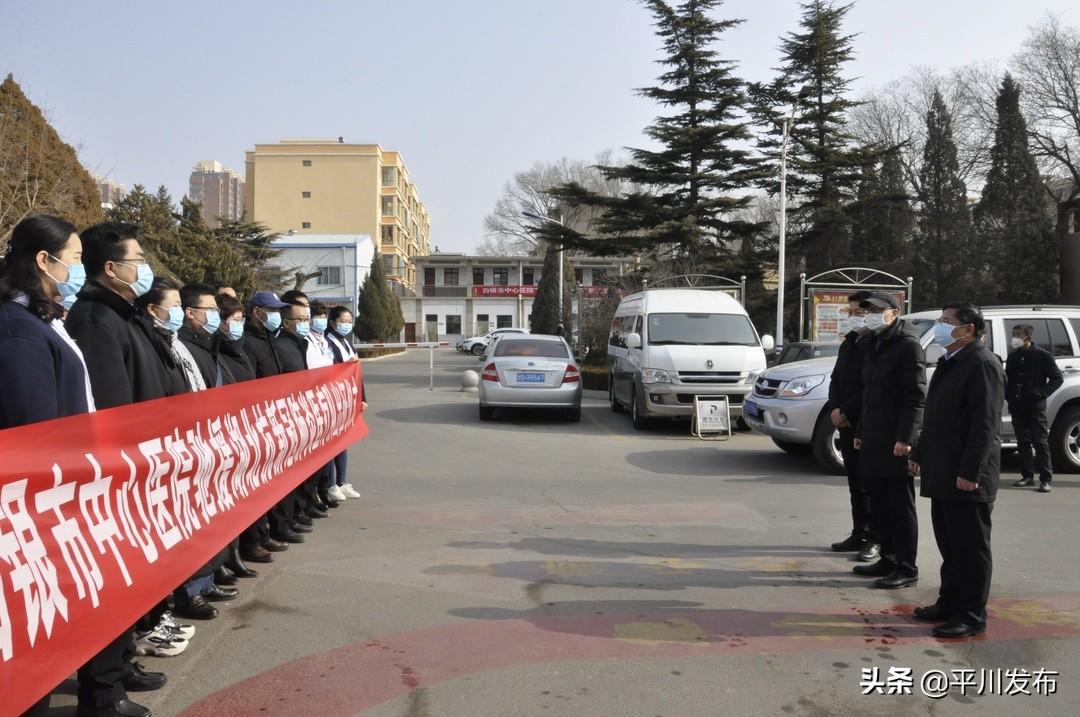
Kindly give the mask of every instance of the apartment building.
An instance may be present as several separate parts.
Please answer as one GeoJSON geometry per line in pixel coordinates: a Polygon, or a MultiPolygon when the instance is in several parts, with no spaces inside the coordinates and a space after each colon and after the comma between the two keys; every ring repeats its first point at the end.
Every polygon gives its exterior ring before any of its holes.
{"type": "Polygon", "coordinates": [[[126,195],[126,190],[125,186],[109,178],[103,177],[94,173],[92,176],[97,185],[99,192],[101,205],[103,209],[110,209],[126,195]]]}
{"type": "Polygon", "coordinates": [[[221,219],[238,220],[244,215],[244,180],[236,171],[224,167],[217,161],[208,160],[199,162],[194,166],[189,178],[189,198],[201,204],[203,220],[212,228],[220,227],[221,219]]]}
{"type": "MultiPolygon", "coordinates": [[[[461,254],[440,253],[416,259],[417,274],[421,281],[415,296],[401,299],[405,323],[405,340],[456,341],[469,336],[480,335],[496,328],[513,327],[529,328],[529,318],[541,276],[543,256],[476,256],[461,254]]],[[[608,288],[600,285],[607,276],[621,275],[634,269],[634,260],[572,256],[574,281],[581,286],[580,295],[587,298],[603,297],[608,288]]]]}
{"type": "Polygon", "coordinates": [[[246,154],[246,208],[248,216],[277,232],[299,235],[316,234],[368,235],[377,243],[389,280],[402,286],[405,293],[416,288],[416,259],[430,254],[430,218],[401,154],[374,144],[347,144],[340,138],[336,140],[284,140],[275,144],[259,144],[246,154]]]}

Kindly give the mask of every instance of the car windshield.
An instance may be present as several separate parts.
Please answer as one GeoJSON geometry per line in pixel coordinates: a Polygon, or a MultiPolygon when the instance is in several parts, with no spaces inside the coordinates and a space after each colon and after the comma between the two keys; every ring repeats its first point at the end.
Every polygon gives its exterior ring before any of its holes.
{"type": "Polygon", "coordinates": [[[498,343],[494,355],[498,357],[509,357],[513,356],[526,357],[557,358],[569,358],[569,353],[565,344],[559,341],[529,339],[525,340],[502,341],[498,343]]]}
{"type": "Polygon", "coordinates": [[[747,317],[735,314],[691,313],[656,313],[648,315],[648,344],[653,345],[716,345],[759,346],[758,338],[752,325],[747,317]]]}
{"type": "Polygon", "coordinates": [[[913,327],[919,337],[921,337],[931,330],[936,322],[936,318],[916,318],[908,317],[904,319],[907,325],[913,327]]]}

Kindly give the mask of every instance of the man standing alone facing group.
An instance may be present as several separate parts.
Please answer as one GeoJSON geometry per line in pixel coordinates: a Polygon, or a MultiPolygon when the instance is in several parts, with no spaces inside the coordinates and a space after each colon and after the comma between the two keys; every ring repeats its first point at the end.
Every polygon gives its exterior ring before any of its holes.
{"type": "Polygon", "coordinates": [[[1028,324],[1013,327],[1011,342],[1012,351],[1008,357],[1006,367],[1007,385],[1005,394],[1017,438],[1022,478],[1015,483],[1015,487],[1034,486],[1034,471],[1038,469],[1040,482],[1038,492],[1050,493],[1052,476],[1046,413],[1046,398],[1063,385],[1063,375],[1051,353],[1033,343],[1034,328],[1028,324]]]}

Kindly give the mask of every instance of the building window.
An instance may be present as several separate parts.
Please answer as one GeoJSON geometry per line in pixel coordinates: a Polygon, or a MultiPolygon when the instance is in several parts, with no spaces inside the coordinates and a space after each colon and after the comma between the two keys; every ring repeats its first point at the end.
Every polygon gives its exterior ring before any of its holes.
{"type": "Polygon", "coordinates": [[[461,325],[462,317],[459,315],[446,315],[446,333],[451,335],[460,334],[461,332],[461,325]]]}
{"type": "Polygon", "coordinates": [[[596,286],[602,284],[606,279],[606,270],[604,269],[594,268],[591,273],[592,273],[592,285],[596,286]]]}
{"type": "Polygon", "coordinates": [[[472,271],[473,279],[472,281],[473,285],[484,285],[485,281],[485,272],[483,268],[478,267],[474,267],[472,271]]]}
{"type": "Polygon", "coordinates": [[[311,227],[311,222],[302,222],[301,227],[302,225],[302,229],[310,229],[311,227]]]}
{"type": "Polygon", "coordinates": [[[391,166],[382,168],[382,186],[387,187],[391,187],[395,186],[397,182],[396,175],[396,168],[391,166]]]}
{"type": "Polygon", "coordinates": [[[431,286],[435,284],[436,274],[436,269],[432,267],[428,267],[424,269],[424,285],[431,286]]]}
{"type": "Polygon", "coordinates": [[[341,275],[341,267],[335,266],[323,266],[318,268],[320,273],[318,279],[318,284],[327,286],[338,285],[342,284],[341,275]]]}
{"type": "Polygon", "coordinates": [[[534,275],[534,269],[530,267],[525,267],[527,268],[523,268],[522,280],[522,284],[527,286],[531,286],[535,284],[534,275]]]}
{"type": "Polygon", "coordinates": [[[400,274],[395,270],[398,268],[395,264],[395,256],[391,255],[384,255],[382,258],[386,275],[392,275],[396,276],[400,274]]]}
{"type": "Polygon", "coordinates": [[[478,314],[477,316],[476,335],[486,335],[490,329],[489,314],[478,314]]]}
{"type": "Polygon", "coordinates": [[[509,269],[504,267],[499,267],[492,270],[493,277],[492,281],[493,285],[499,285],[503,286],[508,285],[509,269]]]}
{"type": "Polygon", "coordinates": [[[395,227],[392,225],[386,225],[381,227],[382,244],[394,244],[395,227]]]}
{"type": "Polygon", "coordinates": [[[304,159],[306,160],[302,160],[302,166],[307,167],[313,166],[312,165],[312,161],[310,160],[304,159]]]}
{"type": "Polygon", "coordinates": [[[458,268],[446,268],[444,271],[444,286],[457,286],[459,282],[459,272],[458,268]]]}
{"type": "Polygon", "coordinates": [[[394,197],[382,197],[382,216],[394,216],[394,207],[395,209],[394,197]]]}
{"type": "Polygon", "coordinates": [[[311,198],[311,192],[309,191],[303,191],[302,194],[302,198],[309,199],[311,198]]]}
{"type": "Polygon", "coordinates": [[[497,325],[496,328],[511,328],[513,324],[512,323],[513,315],[497,315],[497,319],[496,321],[497,325]]]}

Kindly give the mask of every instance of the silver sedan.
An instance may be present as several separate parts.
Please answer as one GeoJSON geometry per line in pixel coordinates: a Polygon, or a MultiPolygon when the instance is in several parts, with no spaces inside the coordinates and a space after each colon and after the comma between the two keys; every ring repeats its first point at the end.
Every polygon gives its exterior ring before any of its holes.
{"type": "Polygon", "coordinates": [[[479,389],[479,416],[481,420],[490,420],[496,407],[563,409],[572,421],[581,421],[582,386],[579,368],[566,341],[559,336],[528,334],[503,336],[485,358],[479,389]]]}

